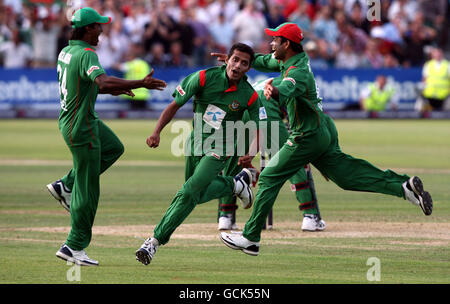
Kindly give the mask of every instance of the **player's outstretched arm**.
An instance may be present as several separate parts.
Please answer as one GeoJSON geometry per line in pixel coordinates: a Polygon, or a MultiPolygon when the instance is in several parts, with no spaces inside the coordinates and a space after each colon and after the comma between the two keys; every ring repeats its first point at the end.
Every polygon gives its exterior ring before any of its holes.
{"type": "Polygon", "coordinates": [[[228,56],[228,55],[224,53],[219,53],[213,52],[209,54],[213,57],[216,57],[219,62],[223,62],[223,63],[227,60],[228,56]]]}
{"type": "Polygon", "coordinates": [[[148,137],[146,141],[147,145],[152,148],[155,148],[159,146],[160,138],[160,134],[163,129],[173,118],[180,107],[175,101],[172,101],[164,110],[161,114],[158,120],[156,127],[151,136],[148,137]]]}
{"type": "Polygon", "coordinates": [[[118,92],[124,91],[128,91],[134,89],[143,87],[149,89],[163,90],[167,85],[164,80],[157,79],[152,77],[154,72],[152,68],[152,72],[144,78],[140,80],[127,80],[104,74],[99,75],[95,80],[95,82],[99,87],[99,93],[106,94],[114,94],[118,92]]]}

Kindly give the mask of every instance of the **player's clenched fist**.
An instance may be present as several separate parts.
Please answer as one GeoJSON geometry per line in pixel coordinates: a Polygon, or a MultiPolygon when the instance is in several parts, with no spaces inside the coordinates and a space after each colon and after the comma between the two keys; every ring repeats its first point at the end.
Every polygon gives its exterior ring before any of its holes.
{"type": "Polygon", "coordinates": [[[159,146],[160,138],[159,134],[152,134],[151,136],[147,138],[146,142],[149,147],[151,148],[155,148],[159,146]]]}
{"type": "Polygon", "coordinates": [[[158,79],[152,77],[154,72],[154,69],[152,69],[150,73],[143,79],[144,85],[147,89],[150,89],[163,90],[167,85],[165,81],[158,79]]]}

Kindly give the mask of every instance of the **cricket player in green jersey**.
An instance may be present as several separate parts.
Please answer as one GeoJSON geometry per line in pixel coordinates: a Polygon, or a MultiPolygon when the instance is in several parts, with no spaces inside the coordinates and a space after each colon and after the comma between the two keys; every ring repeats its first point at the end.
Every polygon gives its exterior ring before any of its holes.
{"type": "MultiPolygon", "coordinates": [[[[260,106],[259,115],[261,132],[268,147],[268,159],[274,156],[287,140],[289,136],[289,131],[284,121],[285,116],[285,112],[274,99],[267,100],[263,95],[264,84],[272,78],[255,83],[253,86],[260,97],[260,106]],[[272,124],[275,124],[276,134],[272,134],[272,124]],[[262,122],[267,122],[267,124],[262,124],[262,122]]],[[[313,180],[309,165],[308,165],[296,172],[290,179],[291,189],[295,194],[296,198],[299,203],[299,208],[303,215],[302,230],[312,232],[325,230],[327,224],[322,219],[319,209],[313,180]]],[[[235,223],[235,212],[238,207],[235,196],[229,196],[219,199],[219,206],[218,229],[222,230],[239,229],[235,223]]],[[[251,162],[254,155],[248,155],[240,157],[236,155],[228,160],[228,163],[223,172],[224,175],[235,175],[244,167],[252,167],[251,162]]],[[[278,77],[272,80],[274,85],[281,83],[281,78],[278,77]]],[[[248,115],[244,115],[243,121],[246,121],[248,115]]]]}
{"type": "Polygon", "coordinates": [[[244,169],[235,176],[219,176],[230,156],[234,153],[236,145],[236,133],[241,132],[235,127],[241,122],[244,111],[248,111],[251,120],[255,122],[255,131],[258,121],[259,101],[257,93],[248,82],[245,74],[249,69],[254,56],[253,48],[241,43],[237,43],[231,47],[226,65],[199,71],[189,75],[176,88],[173,94],[174,100],[162,113],[152,134],[147,140],[148,147],[157,148],[160,141],[160,132],[171,121],[178,109],[193,97],[194,128],[187,141],[187,147],[185,151],[185,182],[173,199],[171,204],[160,222],[155,227],[153,237],[148,238],[136,252],[136,259],[145,265],[150,264],[158,246],[166,244],[174,231],[192,211],[196,205],[221,197],[234,194],[241,200],[243,209],[250,208],[253,202],[253,194],[251,189],[252,177],[248,169],[244,169]]]}
{"type": "Polygon", "coordinates": [[[319,95],[315,80],[309,64],[309,60],[300,43],[303,38],[300,28],[295,23],[285,23],[274,29],[265,29],[266,34],[274,37],[271,43],[273,54],[257,54],[252,65],[256,70],[271,72],[279,71],[282,81],[276,86],[269,81],[265,86],[264,95],[267,99],[271,98],[286,106],[292,133],[287,141],[280,150],[269,162],[266,168],[259,177],[258,190],[251,216],[247,222],[242,234],[233,234],[222,232],[220,238],[230,248],[240,250],[249,255],[258,255],[261,230],[279,192],[284,183],[301,168],[310,162],[325,176],[345,190],[373,192],[386,194],[403,198],[420,207],[425,215],[431,215],[433,206],[431,195],[424,189],[423,184],[419,177],[415,176],[400,175],[390,170],[383,171],[364,160],[355,158],[342,152],[338,140],[338,134],[334,123],[331,118],[322,111],[322,100],[319,95]]]}
{"type": "Polygon", "coordinates": [[[94,9],[86,7],[75,12],[72,18],[73,31],[69,44],[59,54],[57,64],[61,109],[58,122],[61,133],[72,154],[73,160],[73,168],[62,179],[47,185],[49,191],[71,214],[71,230],[64,245],[57,251],[56,256],[64,260],[73,262],[80,265],[97,266],[99,262],[89,258],[83,250],[89,245],[92,235],[92,229],[99,199],[99,176],[117,160],[124,151],[123,145],[115,133],[101,121],[94,109],[98,93],[117,95],[123,94],[134,96],[132,89],[142,88],[162,90],[166,85],[164,81],[152,78],[153,71],[141,80],[128,80],[107,76],[100,63],[94,48],[98,43],[98,38],[102,31],[102,24],[107,24],[112,20],[108,17],[102,16],[94,9]]]}

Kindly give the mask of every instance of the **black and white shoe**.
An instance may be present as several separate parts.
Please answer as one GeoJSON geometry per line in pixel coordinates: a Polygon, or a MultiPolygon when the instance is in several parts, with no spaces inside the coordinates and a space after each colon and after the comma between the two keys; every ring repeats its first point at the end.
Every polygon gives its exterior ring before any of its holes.
{"type": "Polygon", "coordinates": [[[95,260],[89,258],[84,250],[77,251],[72,249],[65,244],[55,253],[57,257],[66,261],[74,263],[81,266],[98,266],[99,262],[95,260]]]}
{"type": "Polygon", "coordinates": [[[245,253],[249,255],[256,256],[259,254],[259,242],[254,242],[250,241],[243,236],[242,233],[228,233],[222,232],[220,236],[220,238],[225,245],[232,249],[237,250],[241,250],[245,253]]]}
{"type": "Polygon", "coordinates": [[[68,189],[61,180],[58,180],[46,186],[51,195],[57,200],[58,200],[61,205],[66,211],[70,212],[71,190],[68,189]]]}
{"type": "Polygon", "coordinates": [[[145,265],[149,265],[152,260],[154,256],[159,245],[159,242],[154,238],[148,238],[136,252],[136,260],[140,262],[145,265]]]}
{"type": "Polygon", "coordinates": [[[402,184],[403,190],[404,190],[405,198],[415,205],[419,206],[422,210],[424,214],[428,216],[432,214],[433,205],[432,198],[429,192],[424,191],[423,184],[419,177],[413,176],[407,181],[402,184]]]}
{"type": "Polygon", "coordinates": [[[245,209],[247,209],[251,207],[253,203],[254,197],[253,192],[251,188],[252,182],[252,175],[250,171],[245,167],[241,172],[234,177],[234,181],[235,185],[234,190],[234,194],[239,198],[241,202],[241,206],[245,209]]]}
{"type": "Polygon", "coordinates": [[[237,224],[233,221],[235,220],[233,216],[233,214],[226,214],[224,215],[219,217],[218,226],[218,230],[237,230],[238,228],[237,224]]]}
{"type": "Polygon", "coordinates": [[[303,218],[303,220],[301,229],[304,231],[314,232],[315,231],[321,231],[325,230],[326,226],[326,225],[325,221],[324,221],[316,215],[312,214],[305,214],[303,218]]]}

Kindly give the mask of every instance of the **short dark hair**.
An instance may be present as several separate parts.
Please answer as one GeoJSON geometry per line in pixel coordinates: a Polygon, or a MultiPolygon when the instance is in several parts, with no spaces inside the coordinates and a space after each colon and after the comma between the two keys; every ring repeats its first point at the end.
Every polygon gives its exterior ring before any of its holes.
{"type": "Polygon", "coordinates": [[[281,43],[288,41],[290,42],[291,49],[296,53],[302,53],[304,51],[302,45],[300,43],[296,43],[291,40],[284,37],[280,36],[281,40],[281,43]]]}
{"type": "Polygon", "coordinates": [[[255,55],[254,51],[249,45],[242,43],[235,43],[230,49],[228,54],[228,58],[230,58],[233,54],[235,49],[236,50],[246,53],[250,55],[250,64],[252,64],[255,57],[255,55]]]}

